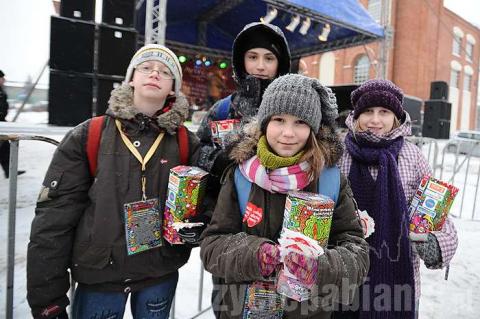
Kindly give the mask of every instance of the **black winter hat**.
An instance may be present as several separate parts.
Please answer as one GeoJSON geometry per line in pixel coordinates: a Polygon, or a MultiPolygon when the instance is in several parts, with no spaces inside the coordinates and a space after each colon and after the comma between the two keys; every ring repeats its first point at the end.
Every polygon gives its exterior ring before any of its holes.
{"type": "Polygon", "coordinates": [[[270,50],[277,58],[279,62],[278,68],[277,77],[289,73],[290,69],[290,52],[286,38],[280,28],[274,25],[260,22],[255,22],[246,25],[240,33],[239,33],[234,41],[232,51],[232,65],[235,78],[245,79],[246,75],[246,71],[244,65],[244,54],[250,49],[259,47],[270,50]]]}
{"type": "Polygon", "coordinates": [[[0,71],[0,78],[5,76],[4,72],[1,70],[0,71]]]}

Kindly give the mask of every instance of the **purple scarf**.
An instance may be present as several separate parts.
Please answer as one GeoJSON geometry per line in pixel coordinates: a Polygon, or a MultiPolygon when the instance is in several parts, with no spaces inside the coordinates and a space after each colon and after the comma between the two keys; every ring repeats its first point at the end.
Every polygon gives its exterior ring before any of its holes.
{"type": "Polygon", "coordinates": [[[403,136],[392,140],[384,140],[379,143],[373,143],[359,137],[355,139],[350,131],[345,139],[346,147],[352,158],[349,179],[354,196],[361,210],[366,210],[375,221],[375,232],[367,240],[370,245],[370,268],[366,285],[369,286],[360,287],[360,307],[359,318],[377,318],[388,319],[392,318],[405,319],[415,318],[415,297],[414,274],[410,243],[408,237],[408,209],[398,170],[397,159],[404,142],[403,136]],[[378,166],[378,175],[375,182],[368,169],[371,165],[378,166]],[[377,311],[373,311],[375,304],[378,310],[378,303],[384,307],[377,311]],[[386,292],[380,285],[388,285],[390,290],[386,292]],[[378,299],[374,304],[374,297],[378,299]],[[378,291],[374,291],[377,286],[378,291]]]}

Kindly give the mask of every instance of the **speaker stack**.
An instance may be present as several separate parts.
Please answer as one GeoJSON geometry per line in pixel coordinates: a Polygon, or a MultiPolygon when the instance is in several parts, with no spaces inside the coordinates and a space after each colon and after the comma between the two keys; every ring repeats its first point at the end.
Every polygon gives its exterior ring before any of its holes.
{"type": "Polygon", "coordinates": [[[436,81],[431,83],[431,88],[430,99],[425,101],[422,134],[425,137],[429,137],[439,139],[449,139],[450,135],[451,104],[448,101],[448,83],[441,81],[436,81]]]}
{"type": "Polygon", "coordinates": [[[135,0],[103,0],[102,24],[95,24],[95,0],[62,0],[60,10],[61,17],[51,16],[50,59],[49,116],[49,124],[69,126],[78,124],[95,115],[105,114],[111,90],[122,82],[130,59],[136,50],[137,33],[134,28],[135,0]]]}
{"type": "Polygon", "coordinates": [[[97,85],[95,115],[103,115],[108,107],[108,101],[111,91],[123,81],[130,60],[136,50],[137,40],[137,32],[134,28],[135,0],[103,0],[102,19],[103,23],[99,25],[97,85]]]}
{"type": "Polygon", "coordinates": [[[404,95],[403,106],[405,111],[409,113],[411,119],[412,125],[412,135],[417,136],[422,136],[422,125],[421,112],[421,108],[423,104],[423,100],[413,97],[404,95]]]}

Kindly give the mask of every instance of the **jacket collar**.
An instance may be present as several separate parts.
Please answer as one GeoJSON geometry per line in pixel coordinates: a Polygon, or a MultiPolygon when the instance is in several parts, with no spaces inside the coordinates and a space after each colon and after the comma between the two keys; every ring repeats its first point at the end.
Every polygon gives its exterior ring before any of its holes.
{"type": "MultiPolygon", "coordinates": [[[[109,101],[109,106],[106,114],[119,119],[130,120],[134,120],[140,112],[133,107],[133,89],[127,84],[123,84],[112,91],[109,101]]],[[[163,128],[170,134],[175,134],[176,129],[185,121],[188,116],[189,106],[187,99],[181,92],[175,99],[171,106],[171,109],[157,116],[156,121],[159,127],[163,128]]]]}

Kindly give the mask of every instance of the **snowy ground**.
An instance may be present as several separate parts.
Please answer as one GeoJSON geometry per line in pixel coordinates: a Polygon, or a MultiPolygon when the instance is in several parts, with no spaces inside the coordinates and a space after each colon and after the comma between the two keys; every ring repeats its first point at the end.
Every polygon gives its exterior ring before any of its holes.
{"type": "MultiPolygon", "coordinates": [[[[462,219],[454,218],[459,235],[459,248],[451,264],[448,282],[444,280],[445,270],[432,271],[422,268],[422,292],[420,318],[439,319],[463,318],[470,319],[477,318],[480,311],[480,295],[477,290],[480,285],[480,251],[477,244],[480,235],[480,222],[471,220],[474,197],[474,186],[480,163],[475,159],[477,166],[469,174],[461,173],[455,179],[457,186],[463,187],[464,177],[468,176],[462,219]]],[[[20,141],[19,168],[28,172],[18,177],[16,225],[16,245],[14,295],[14,318],[29,318],[29,309],[26,300],[26,281],[25,277],[26,251],[31,221],[33,217],[36,197],[49,162],[55,149],[53,145],[37,141],[20,141]]],[[[175,318],[192,318],[198,311],[199,282],[201,265],[198,255],[199,249],[194,249],[189,262],[180,272],[180,279],[177,291],[177,301],[175,309],[175,318]]],[[[0,179],[0,252],[0,311],[0,317],[4,317],[6,294],[6,266],[8,202],[8,181],[1,174],[0,179]]],[[[19,122],[26,123],[43,123],[47,122],[46,113],[21,115],[19,122]]],[[[208,307],[211,288],[210,275],[205,272],[202,308],[208,307]]],[[[448,156],[444,169],[444,176],[450,177],[453,166],[452,159],[448,156]]],[[[460,199],[454,203],[453,211],[455,215],[460,216],[460,199]]],[[[212,311],[208,311],[198,318],[213,318],[212,311]]],[[[49,137],[60,140],[62,136],[54,135],[49,137]]],[[[124,318],[131,318],[131,314],[126,314],[124,318]]],[[[476,211],[480,211],[477,204],[476,211]]]]}

